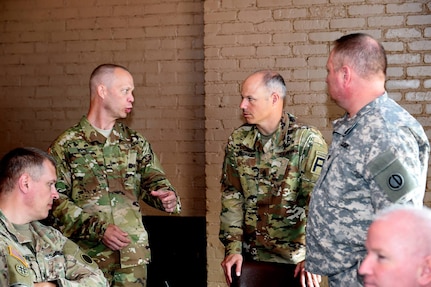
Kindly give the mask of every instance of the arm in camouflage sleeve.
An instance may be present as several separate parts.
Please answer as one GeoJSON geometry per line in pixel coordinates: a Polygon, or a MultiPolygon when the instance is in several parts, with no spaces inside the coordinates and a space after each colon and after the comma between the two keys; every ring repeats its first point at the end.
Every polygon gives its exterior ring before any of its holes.
{"type": "Polygon", "coordinates": [[[151,191],[164,190],[168,190],[172,191],[176,194],[177,204],[174,213],[179,214],[181,210],[181,204],[180,199],[174,188],[166,177],[166,175],[158,159],[157,155],[153,152],[149,143],[145,141],[143,149],[143,154],[146,154],[149,159],[148,161],[142,160],[142,166],[139,167],[139,171],[141,176],[141,187],[140,191],[141,197],[145,203],[151,206],[160,210],[164,211],[163,205],[160,199],[151,195],[151,191]]]}
{"type": "Polygon", "coordinates": [[[109,284],[102,272],[98,267],[96,263],[91,259],[91,257],[82,252],[76,244],[70,240],[67,240],[63,248],[63,253],[65,258],[66,278],[59,278],[57,281],[58,286],[67,287],[108,287],[109,284]]]}
{"type": "Polygon", "coordinates": [[[222,186],[221,205],[222,203],[220,218],[220,229],[219,238],[224,245],[226,255],[233,254],[242,254],[243,222],[243,216],[244,198],[241,191],[242,189],[236,163],[232,142],[230,140],[227,147],[226,146],[225,157],[222,172],[222,177],[221,182],[222,186]]]}
{"type": "Polygon", "coordinates": [[[321,133],[317,129],[313,128],[308,128],[302,130],[301,142],[299,143],[301,151],[301,195],[306,201],[304,204],[307,215],[308,213],[308,205],[311,197],[311,193],[320,174],[328,152],[328,147],[326,142],[321,133]]]}
{"type": "Polygon", "coordinates": [[[5,252],[3,248],[1,248],[0,252],[0,286],[8,286],[8,274],[7,263],[5,255],[5,252]]]}
{"type": "Polygon", "coordinates": [[[399,204],[410,204],[422,206],[426,184],[428,161],[430,148],[428,142],[424,142],[421,137],[408,127],[400,127],[395,137],[393,134],[383,133],[373,143],[368,153],[374,157],[366,159],[366,175],[369,185],[372,204],[376,212],[394,203],[399,204]]]}
{"type": "Polygon", "coordinates": [[[71,193],[71,176],[68,165],[68,162],[65,157],[65,153],[59,144],[55,143],[47,150],[54,158],[56,162],[57,178],[57,182],[56,187],[59,193],[60,198],[53,203],[52,214],[56,217],[53,220],[53,225],[61,231],[67,237],[81,238],[90,239],[96,241],[100,241],[109,223],[99,220],[98,216],[93,216],[85,212],[70,199],[71,193]]]}

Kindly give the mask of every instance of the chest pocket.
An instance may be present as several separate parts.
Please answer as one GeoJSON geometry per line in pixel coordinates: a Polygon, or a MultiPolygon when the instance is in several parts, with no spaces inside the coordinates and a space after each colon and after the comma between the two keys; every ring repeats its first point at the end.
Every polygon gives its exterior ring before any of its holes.
{"type": "MultiPolygon", "coordinates": [[[[65,273],[65,259],[64,254],[60,251],[55,251],[52,253],[46,254],[42,257],[44,258],[39,258],[39,261],[43,261],[43,267],[45,270],[46,281],[51,281],[55,280],[59,278],[64,278],[66,274],[65,273]]],[[[42,262],[39,262],[39,264],[42,264],[42,262]]]]}

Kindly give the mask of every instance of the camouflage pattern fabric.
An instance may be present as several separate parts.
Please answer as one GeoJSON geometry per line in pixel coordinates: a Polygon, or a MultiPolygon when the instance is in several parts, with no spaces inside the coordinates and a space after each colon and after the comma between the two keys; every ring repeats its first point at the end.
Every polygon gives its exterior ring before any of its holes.
{"type": "MultiPolygon", "coordinates": [[[[363,108],[352,118],[344,117],[334,122],[333,138],[326,162],[312,195],[306,235],[307,243],[306,270],[317,274],[342,277],[343,272],[350,270],[362,260],[366,254],[365,243],[367,230],[376,212],[392,204],[413,204],[422,207],[425,188],[430,148],[427,137],[421,125],[406,111],[391,99],[385,94],[363,108]]],[[[350,285],[332,285],[331,286],[350,286],[350,285]]]]}
{"type": "MultiPolygon", "coordinates": [[[[60,194],[60,199],[53,209],[55,220],[54,225],[68,237],[77,242],[80,247],[95,259],[104,272],[120,268],[124,268],[147,264],[150,259],[150,252],[147,233],[142,222],[142,215],[139,204],[140,199],[157,209],[164,210],[161,201],[150,194],[151,191],[161,189],[174,191],[149,143],[143,136],[120,123],[116,123],[109,137],[106,138],[95,130],[84,116],[79,123],[59,136],[51,146],[49,151],[57,161],[57,188],[60,194]],[[128,234],[132,241],[127,247],[120,251],[112,251],[103,244],[101,240],[108,224],[115,224],[128,234]]],[[[176,213],[180,212],[181,207],[179,197],[177,201],[176,213]]]]}
{"type": "Polygon", "coordinates": [[[108,282],[101,271],[91,257],[81,251],[76,244],[69,240],[58,231],[51,227],[47,227],[36,221],[27,225],[30,236],[23,235],[17,231],[13,224],[10,223],[0,210],[0,286],[4,287],[9,286],[33,286],[34,283],[51,281],[56,282],[58,286],[71,287],[94,287],[109,286],[108,282]]]}
{"type": "Polygon", "coordinates": [[[304,243],[307,208],[310,194],[318,177],[327,153],[327,145],[319,131],[315,128],[299,125],[293,115],[285,113],[280,122],[279,127],[266,143],[262,143],[262,136],[254,125],[244,125],[233,132],[229,139],[226,149],[222,175],[222,202],[220,234],[220,239],[226,248],[226,255],[243,253],[244,256],[256,261],[276,262],[290,264],[295,264],[303,260],[305,256],[305,247],[304,243]]]}
{"type": "Polygon", "coordinates": [[[112,281],[115,283],[110,287],[146,287],[147,285],[146,278],[147,280],[147,270],[146,266],[138,266],[134,267],[114,270],[116,271],[112,275],[112,281]]]}

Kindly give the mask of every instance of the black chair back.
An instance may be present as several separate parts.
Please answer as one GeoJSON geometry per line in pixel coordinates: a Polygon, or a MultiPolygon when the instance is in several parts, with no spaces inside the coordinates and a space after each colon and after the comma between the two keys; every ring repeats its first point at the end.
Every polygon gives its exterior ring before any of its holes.
{"type": "Polygon", "coordinates": [[[230,287],[300,287],[300,276],[294,277],[294,272],[296,265],[266,262],[244,261],[242,267],[241,276],[237,277],[235,274],[234,268],[232,269],[233,281],[230,287]]]}

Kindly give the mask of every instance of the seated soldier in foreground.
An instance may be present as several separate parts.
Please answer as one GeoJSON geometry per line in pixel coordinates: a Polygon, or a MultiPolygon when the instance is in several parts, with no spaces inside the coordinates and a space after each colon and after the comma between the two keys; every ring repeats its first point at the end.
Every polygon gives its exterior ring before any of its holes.
{"type": "Polygon", "coordinates": [[[44,225],[38,221],[46,218],[54,200],[59,196],[55,187],[56,179],[55,161],[46,153],[36,148],[16,148],[5,155],[0,162],[0,286],[31,286],[40,287],[71,286],[88,287],[109,286],[105,277],[94,261],[79,249],[77,245],[61,234],[58,230],[44,225]]]}

